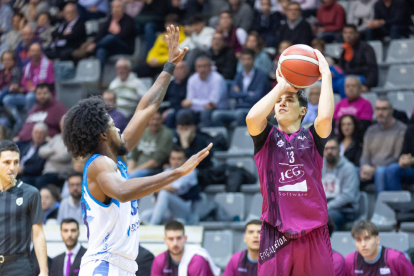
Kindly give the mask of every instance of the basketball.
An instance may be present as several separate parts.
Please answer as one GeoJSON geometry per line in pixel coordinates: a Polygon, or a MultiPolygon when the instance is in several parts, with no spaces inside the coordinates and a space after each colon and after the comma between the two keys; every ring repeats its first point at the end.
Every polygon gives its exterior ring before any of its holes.
{"type": "Polygon", "coordinates": [[[281,55],[278,64],[278,70],[281,76],[289,83],[293,86],[297,88],[305,88],[313,84],[318,80],[320,76],[319,67],[319,63],[316,55],[311,47],[306,45],[301,44],[297,44],[290,47],[285,50],[281,55]]]}

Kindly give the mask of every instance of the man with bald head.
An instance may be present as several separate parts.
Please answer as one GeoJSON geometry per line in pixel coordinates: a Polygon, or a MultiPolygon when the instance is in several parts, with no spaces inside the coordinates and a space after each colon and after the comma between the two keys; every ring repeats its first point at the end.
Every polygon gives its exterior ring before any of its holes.
{"type": "Polygon", "coordinates": [[[21,35],[22,39],[20,43],[18,45],[15,50],[15,55],[17,59],[17,64],[21,69],[28,63],[30,59],[29,54],[29,49],[32,43],[37,42],[38,42],[38,40],[34,38],[34,33],[35,35],[33,28],[29,25],[25,25],[21,31],[21,35]]]}

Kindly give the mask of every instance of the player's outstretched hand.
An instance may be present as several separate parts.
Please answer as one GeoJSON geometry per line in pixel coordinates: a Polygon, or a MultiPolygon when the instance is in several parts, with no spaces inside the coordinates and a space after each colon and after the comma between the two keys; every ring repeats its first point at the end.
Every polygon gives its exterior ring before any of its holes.
{"type": "Polygon", "coordinates": [[[167,35],[165,35],[165,41],[167,42],[169,50],[168,62],[170,62],[176,65],[184,58],[185,53],[189,50],[188,47],[183,48],[185,49],[180,49],[179,46],[179,27],[175,27],[172,25],[169,26],[171,27],[167,27],[167,35]]]}
{"type": "Polygon", "coordinates": [[[211,142],[208,146],[196,154],[194,155],[183,164],[179,169],[181,171],[182,175],[183,176],[188,174],[193,170],[194,170],[199,163],[206,157],[209,155],[209,151],[212,147],[213,145],[211,142]]]}
{"type": "Polygon", "coordinates": [[[315,49],[313,49],[318,59],[319,65],[319,70],[321,74],[320,80],[321,79],[323,75],[329,75],[331,74],[330,70],[329,65],[325,58],[319,50],[315,49]]]}
{"type": "Polygon", "coordinates": [[[277,86],[280,86],[284,91],[291,92],[298,92],[299,89],[298,89],[294,87],[285,80],[280,74],[279,70],[277,68],[276,72],[277,86]]]}

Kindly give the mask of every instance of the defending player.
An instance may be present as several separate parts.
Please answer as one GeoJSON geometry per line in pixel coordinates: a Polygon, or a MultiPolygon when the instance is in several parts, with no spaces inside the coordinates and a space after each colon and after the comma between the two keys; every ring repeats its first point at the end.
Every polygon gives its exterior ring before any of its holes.
{"type": "Polygon", "coordinates": [[[328,64],[323,56],[319,51],[315,50],[319,63],[319,70],[321,74],[322,84],[318,113],[313,125],[308,129],[301,128],[301,122],[307,111],[307,99],[303,90],[298,90],[289,85],[284,79],[278,76],[278,83],[274,89],[253,106],[246,118],[248,130],[253,139],[255,148],[255,161],[258,169],[263,199],[262,216],[263,221],[261,232],[258,269],[258,275],[321,275],[328,276],[334,274],[331,248],[328,231],[326,225],[328,221],[327,202],[321,181],[322,159],[326,139],[331,133],[334,104],[331,75],[328,64]],[[275,107],[275,117],[279,124],[277,128],[268,123],[266,118],[275,107]]]}
{"type": "Polygon", "coordinates": [[[181,167],[172,171],[150,177],[129,179],[125,162],[127,153],[135,147],[146,129],[148,122],[159,107],[164,97],[172,74],[176,64],[183,59],[187,48],[180,50],[178,46],[179,29],[172,26],[167,31],[166,39],[169,49],[169,61],[151,89],[147,92],[141,100],[132,119],[121,136],[112,119],[107,112],[107,107],[101,98],[94,97],[80,101],[78,105],[69,110],[64,120],[64,128],[63,139],[65,144],[74,157],[85,157],[89,158],[85,165],[81,200],[84,223],[87,227],[88,249],[82,259],[79,276],[105,275],[116,276],[133,276],[138,268],[135,260],[138,253],[138,237],[139,223],[137,199],[147,196],[159,190],[170,183],[192,171],[209,153],[211,145],[192,157],[181,167]]]}

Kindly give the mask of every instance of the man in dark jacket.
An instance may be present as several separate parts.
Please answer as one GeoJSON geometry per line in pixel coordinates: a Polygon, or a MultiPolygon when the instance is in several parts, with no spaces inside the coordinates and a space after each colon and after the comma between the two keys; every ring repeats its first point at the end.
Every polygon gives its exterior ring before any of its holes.
{"type": "Polygon", "coordinates": [[[151,269],[154,258],[154,255],[148,250],[140,245],[139,246],[139,253],[136,259],[136,261],[138,265],[138,271],[136,272],[136,276],[150,276],[151,274],[151,269]]]}
{"type": "Polygon", "coordinates": [[[278,44],[276,36],[276,30],[278,30],[283,22],[283,24],[286,20],[286,16],[281,14],[280,12],[271,12],[271,4],[269,0],[260,0],[261,5],[260,10],[255,10],[253,25],[253,30],[257,31],[264,40],[267,47],[274,47],[278,44]]]}
{"type": "Polygon", "coordinates": [[[374,51],[372,47],[367,43],[363,41],[359,40],[359,34],[355,25],[349,24],[344,27],[342,33],[344,41],[345,42],[343,46],[344,49],[339,60],[339,65],[343,70],[345,75],[354,75],[363,76],[365,80],[365,84],[361,88],[362,92],[366,92],[370,89],[367,88],[375,87],[377,85],[378,77],[378,68],[376,60],[376,56],[374,51]]]}
{"type": "Polygon", "coordinates": [[[230,47],[226,46],[223,34],[218,32],[213,35],[212,42],[211,44],[210,55],[212,62],[216,68],[216,71],[220,73],[225,79],[233,79],[236,73],[237,61],[234,51],[230,47]]]}

